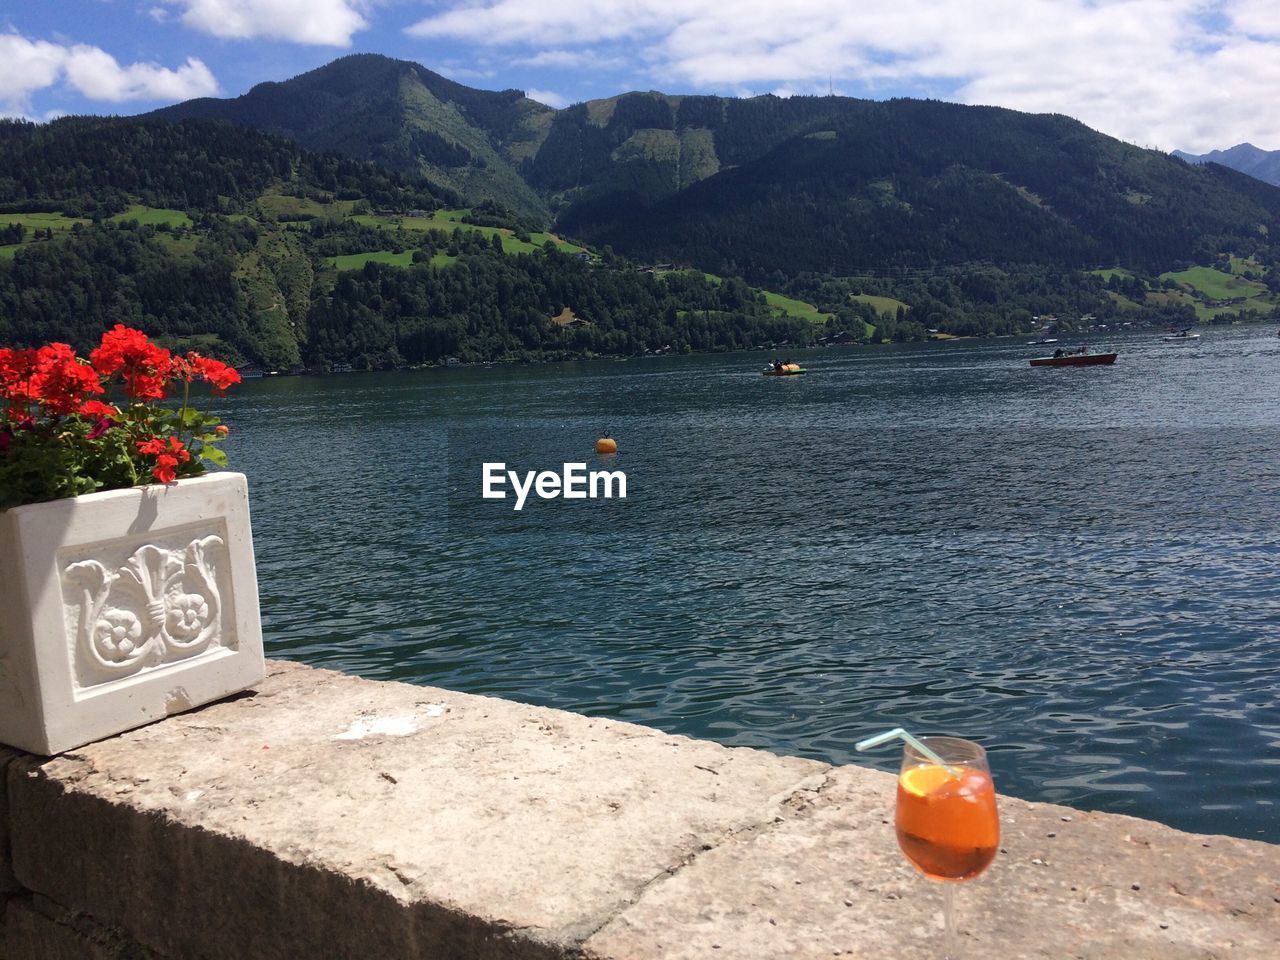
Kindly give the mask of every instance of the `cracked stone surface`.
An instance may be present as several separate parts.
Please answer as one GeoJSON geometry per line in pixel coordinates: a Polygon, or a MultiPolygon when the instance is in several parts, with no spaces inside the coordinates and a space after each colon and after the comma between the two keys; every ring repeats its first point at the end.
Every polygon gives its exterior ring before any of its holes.
{"type": "Polygon", "coordinates": [[[732,833],[771,821],[784,798],[825,768],[822,764],[670,736],[648,728],[430,688],[363,680],[277,661],[255,695],[227,701],[47,760],[25,758],[10,764],[14,869],[22,886],[133,932],[138,939],[165,954],[217,958],[320,956],[556,956],[598,928],[653,881],[732,833]],[[428,942],[445,946],[437,953],[419,951],[428,942]]]}
{"type": "MultiPolygon", "coordinates": [[[[1138,819],[999,797],[1003,848],[988,873],[955,891],[962,957],[1116,960],[1204,960],[1229,957],[1271,960],[1280,956],[1280,847],[1230,838],[1188,834],[1138,819]]],[[[786,807],[783,821],[766,830],[730,838],[658,887],[588,940],[586,954],[593,960],[635,960],[730,957],[735,960],[848,957],[935,960],[942,955],[941,896],[937,885],[914,873],[897,848],[893,826],[896,779],[890,774],[854,767],[835,768],[818,791],[801,791],[786,807]]]]}
{"type": "MultiPolygon", "coordinates": [[[[87,935],[182,960],[273,960],[297,957],[647,960],[851,957],[936,958],[939,954],[940,898],[901,858],[892,832],[893,776],[868,769],[828,765],[662,734],[648,728],[430,688],[368,681],[277,661],[258,690],[49,760],[19,754],[7,764],[13,874],[26,891],[10,926],[32,956],[87,935]]],[[[1280,957],[1280,846],[1182,833],[1153,823],[1001,798],[1003,849],[989,873],[957,891],[963,943],[972,957],[1132,960],[1280,957]]]]}

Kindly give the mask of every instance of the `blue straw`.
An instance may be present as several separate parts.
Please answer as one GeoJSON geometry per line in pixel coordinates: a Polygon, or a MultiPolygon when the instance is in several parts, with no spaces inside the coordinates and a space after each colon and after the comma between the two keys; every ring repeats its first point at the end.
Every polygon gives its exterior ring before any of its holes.
{"type": "Polygon", "coordinates": [[[951,777],[956,779],[960,778],[960,772],[945,761],[936,753],[904,729],[899,727],[860,741],[855,744],[855,749],[860,752],[879,746],[893,739],[903,739],[922,755],[934,763],[944,768],[951,777]]]}

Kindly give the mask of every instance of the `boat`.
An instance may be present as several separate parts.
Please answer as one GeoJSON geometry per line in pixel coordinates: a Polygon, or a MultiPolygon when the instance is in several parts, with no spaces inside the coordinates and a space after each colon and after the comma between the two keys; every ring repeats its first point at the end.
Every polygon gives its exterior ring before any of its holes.
{"type": "Polygon", "coordinates": [[[1028,345],[1042,345],[1058,343],[1059,342],[1057,338],[1046,338],[1028,342],[1028,345]]]}
{"type": "Polygon", "coordinates": [[[762,373],[766,376],[786,376],[801,375],[807,373],[806,369],[795,363],[789,362],[788,363],[776,364],[766,368],[762,373]]]}
{"type": "Polygon", "coordinates": [[[1201,335],[1198,333],[1190,332],[1185,330],[1174,334],[1166,335],[1161,339],[1165,342],[1177,342],[1198,341],[1201,335]]]}
{"type": "Polygon", "coordinates": [[[1117,357],[1117,352],[1109,353],[1065,353],[1061,355],[1031,359],[1029,364],[1034,367],[1039,366],[1080,366],[1109,365],[1114,363],[1117,357]]]}

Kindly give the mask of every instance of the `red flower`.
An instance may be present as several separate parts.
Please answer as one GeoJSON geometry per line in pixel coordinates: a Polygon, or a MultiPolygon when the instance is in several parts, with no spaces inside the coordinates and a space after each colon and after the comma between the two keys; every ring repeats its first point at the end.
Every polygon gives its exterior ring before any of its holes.
{"type": "Polygon", "coordinates": [[[220,424],[215,427],[215,433],[222,437],[228,436],[230,432],[230,427],[224,424],[220,424]]]}
{"type": "Polygon", "coordinates": [[[167,443],[160,437],[154,435],[151,439],[139,442],[135,445],[141,454],[156,456],[156,463],[151,472],[156,481],[167,484],[175,481],[178,464],[190,461],[191,455],[179,438],[170,435],[167,443]]]}
{"type": "Polygon", "coordinates": [[[78,411],[81,415],[89,417],[112,418],[119,416],[120,412],[118,408],[113,405],[96,400],[90,400],[81,404],[78,411]]]}
{"type": "Polygon", "coordinates": [[[157,463],[152,472],[153,477],[161,483],[166,484],[174,482],[176,478],[176,469],[178,462],[177,458],[166,454],[161,454],[157,459],[157,463]]]}
{"type": "Polygon", "coordinates": [[[153,344],[142,332],[117,324],[113,329],[104,333],[100,345],[89,355],[94,368],[105,378],[120,372],[124,379],[126,390],[130,398],[139,400],[162,399],[165,395],[165,386],[173,371],[173,357],[169,351],[153,344]]]}
{"type": "Polygon", "coordinates": [[[188,462],[191,457],[190,452],[186,449],[184,444],[179,438],[171,436],[169,439],[169,451],[171,455],[175,455],[183,462],[188,462]]]}
{"type": "Polygon", "coordinates": [[[28,406],[37,400],[32,381],[36,372],[37,351],[33,349],[17,350],[6,348],[0,348],[0,396],[9,402],[11,418],[16,419],[19,412],[25,412],[28,406]]]}
{"type": "Polygon", "coordinates": [[[30,381],[30,387],[36,398],[48,411],[56,415],[66,415],[77,411],[87,394],[101,394],[103,390],[97,374],[92,368],[80,362],[69,345],[61,343],[51,343],[36,350],[35,372],[30,381]]]}
{"type": "Polygon", "coordinates": [[[241,382],[241,376],[235,369],[226,364],[214,359],[202,357],[193,353],[187,356],[202,377],[213,385],[213,393],[218,396],[223,395],[230,386],[241,382]]]}

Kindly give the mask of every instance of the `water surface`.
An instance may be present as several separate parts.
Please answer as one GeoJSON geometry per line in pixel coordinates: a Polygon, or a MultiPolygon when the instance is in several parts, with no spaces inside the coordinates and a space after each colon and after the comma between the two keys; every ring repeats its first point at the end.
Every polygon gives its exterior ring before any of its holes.
{"type": "Polygon", "coordinates": [[[1035,349],[1016,339],[803,352],[807,377],[761,378],[762,354],[254,380],[227,401],[233,466],[249,474],[264,626],[269,654],[359,674],[489,694],[651,725],[668,731],[831,761],[896,766],[894,754],[854,755],[853,741],[889,726],[972,737],[987,745],[999,789],[1019,796],[1147,817],[1187,829],[1280,841],[1280,432],[1280,342],[1273,327],[1209,330],[1199,344],[1164,344],[1150,334],[1113,338],[1122,356],[1113,368],[1030,369],[1035,349]],[[491,458],[525,470],[576,460],[627,471],[627,501],[533,502],[517,515],[509,502],[480,500],[480,463],[491,458]],[[602,462],[591,446],[605,428],[620,440],[620,455],[602,462]]]}

